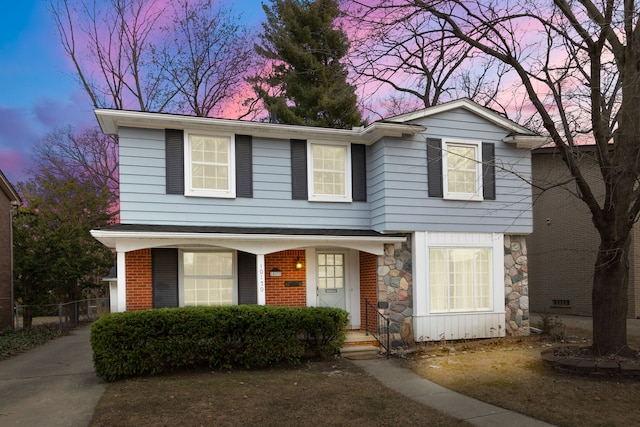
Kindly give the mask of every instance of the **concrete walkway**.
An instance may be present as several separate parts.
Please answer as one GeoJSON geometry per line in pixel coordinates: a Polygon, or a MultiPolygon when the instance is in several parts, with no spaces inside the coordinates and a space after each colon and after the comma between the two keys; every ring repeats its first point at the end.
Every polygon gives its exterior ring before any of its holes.
{"type": "Polygon", "coordinates": [[[452,391],[429,381],[419,376],[408,369],[400,366],[400,360],[378,358],[369,360],[352,360],[351,362],[363,369],[387,387],[406,396],[411,399],[424,405],[448,414],[456,418],[464,420],[476,426],[487,427],[516,426],[521,427],[548,427],[552,425],[512,411],[489,404],[452,391]]]}
{"type": "Polygon", "coordinates": [[[95,407],[106,387],[100,382],[94,371],[90,341],[90,326],[84,326],[73,331],[68,335],[59,338],[27,352],[0,362],[0,426],[86,427],[91,421],[95,407]]]}
{"type": "MultiPolygon", "coordinates": [[[[538,427],[551,426],[550,424],[462,395],[435,384],[400,366],[401,362],[392,359],[388,360],[380,358],[369,360],[352,360],[352,362],[363,369],[376,378],[384,385],[420,403],[466,421],[476,426],[490,426],[494,427],[505,426],[538,427]]],[[[592,317],[559,315],[557,316],[562,323],[568,327],[592,330],[592,317]]],[[[627,323],[629,335],[640,336],[640,319],[629,319],[627,323]]],[[[532,319],[539,319],[538,315],[532,313],[532,319]]]]}

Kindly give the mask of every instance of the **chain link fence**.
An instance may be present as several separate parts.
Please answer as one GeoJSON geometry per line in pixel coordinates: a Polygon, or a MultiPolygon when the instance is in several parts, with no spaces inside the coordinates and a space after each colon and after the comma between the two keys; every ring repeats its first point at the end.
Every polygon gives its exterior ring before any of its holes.
{"type": "Polygon", "coordinates": [[[14,307],[15,325],[15,330],[26,329],[41,325],[54,326],[58,325],[59,329],[63,331],[73,328],[83,323],[89,323],[110,312],[109,298],[95,298],[58,304],[36,305],[17,305],[14,307]]]}

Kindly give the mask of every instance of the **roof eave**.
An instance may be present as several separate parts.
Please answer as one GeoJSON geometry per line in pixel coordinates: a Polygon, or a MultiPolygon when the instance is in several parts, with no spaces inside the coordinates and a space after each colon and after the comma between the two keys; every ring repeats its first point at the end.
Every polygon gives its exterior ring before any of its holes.
{"type": "Polygon", "coordinates": [[[255,136],[268,138],[287,139],[291,138],[329,140],[339,142],[354,142],[369,145],[383,137],[400,137],[404,135],[414,135],[426,129],[422,126],[412,124],[376,122],[366,127],[358,127],[351,129],[339,129],[257,122],[214,118],[119,110],[97,109],[95,114],[102,130],[106,134],[117,134],[120,127],[126,127],[156,129],[173,129],[210,130],[214,128],[221,131],[233,133],[247,133],[255,136]]]}
{"type": "Polygon", "coordinates": [[[21,199],[19,195],[13,186],[0,170],[0,190],[4,192],[10,200],[12,204],[21,204],[21,199]]]}
{"type": "Polygon", "coordinates": [[[480,105],[468,98],[459,99],[436,105],[412,112],[393,117],[387,120],[398,122],[404,122],[416,120],[429,117],[438,114],[461,108],[471,112],[485,119],[502,128],[514,133],[537,136],[537,134],[526,128],[488,108],[480,105]]]}
{"type": "Polygon", "coordinates": [[[534,149],[550,143],[551,139],[547,137],[536,135],[510,135],[503,139],[503,142],[510,144],[514,144],[516,148],[527,149],[534,149]]]}

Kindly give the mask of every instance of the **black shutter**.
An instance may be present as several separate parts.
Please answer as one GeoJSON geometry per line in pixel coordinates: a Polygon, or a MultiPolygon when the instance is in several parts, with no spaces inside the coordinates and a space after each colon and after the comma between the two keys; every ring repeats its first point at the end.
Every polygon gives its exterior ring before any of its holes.
{"type": "Polygon", "coordinates": [[[291,139],[291,159],[292,199],[297,200],[308,200],[307,172],[307,145],[306,140],[291,139]]]}
{"type": "Polygon", "coordinates": [[[367,201],[366,157],[366,146],[362,144],[351,144],[352,190],[352,201],[367,201]]]}
{"type": "Polygon", "coordinates": [[[486,200],[496,200],[495,164],[495,147],[493,143],[482,142],[482,162],[483,184],[483,198],[486,200]]]}
{"type": "Polygon", "coordinates": [[[443,181],[442,148],[442,143],[441,139],[429,138],[427,140],[427,152],[428,186],[428,193],[429,197],[436,197],[443,198],[443,181]]]}
{"type": "Polygon", "coordinates": [[[257,258],[254,254],[238,251],[237,255],[238,269],[238,304],[257,304],[257,275],[256,271],[257,267],[257,258]]]}
{"type": "Polygon", "coordinates": [[[166,194],[184,194],[184,130],[165,129],[165,146],[166,168],[166,194]]]}
{"type": "Polygon", "coordinates": [[[167,248],[154,248],[151,250],[152,260],[152,290],[153,308],[178,307],[178,250],[167,248]]]}
{"type": "Polygon", "coordinates": [[[235,168],[236,178],[236,197],[251,198],[253,197],[253,179],[252,156],[252,137],[249,135],[235,135],[235,158],[236,164],[235,168]]]}

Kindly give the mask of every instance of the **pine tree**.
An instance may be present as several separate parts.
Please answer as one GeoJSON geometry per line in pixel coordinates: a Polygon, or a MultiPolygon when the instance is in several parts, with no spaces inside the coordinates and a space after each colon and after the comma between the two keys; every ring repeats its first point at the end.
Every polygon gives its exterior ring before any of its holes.
{"type": "Polygon", "coordinates": [[[336,26],[335,21],[340,11],[336,0],[273,0],[272,6],[263,5],[268,20],[263,25],[263,32],[260,37],[262,43],[255,46],[257,53],[272,63],[272,72],[267,76],[252,79],[256,93],[263,101],[273,121],[280,123],[335,128],[349,128],[363,124],[361,115],[358,109],[354,86],[347,82],[347,68],[339,61],[347,55],[349,44],[345,32],[336,26]]]}

